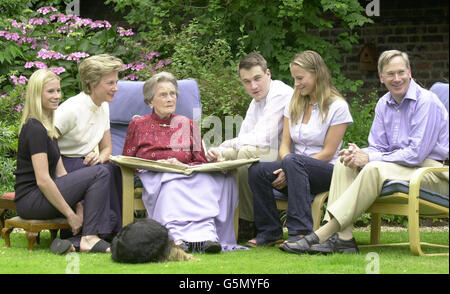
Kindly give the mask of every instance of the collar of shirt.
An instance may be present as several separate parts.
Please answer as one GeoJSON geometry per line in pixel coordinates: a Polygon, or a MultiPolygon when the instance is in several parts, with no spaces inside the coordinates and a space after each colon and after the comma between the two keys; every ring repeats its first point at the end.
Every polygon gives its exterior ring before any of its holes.
{"type": "Polygon", "coordinates": [[[159,126],[170,126],[172,118],[174,117],[174,116],[173,112],[168,118],[162,118],[153,111],[151,114],[151,118],[155,121],[161,125],[159,126]]]}
{"type": "Polygon", "coordinates": [[[87,94],[83,92],[82,91],[83,95],[84,99],[85,99],[87,104],[90,111],[94,113],[98,111],[101,107],[101,106],[102,105],[98,106],[95,104],[90,96],[90,95],[87,94]]]}
{"type": "Polygon", "coordinates": [[[413,79],[411,78],[409,87],[400,105],[397,105],[397,103],[393,97],[392,96],[390,92],[387,98],[386,103],[392,106],[398,106],[398,107],[405,103],[404,101],[407,99],[412,100],[417,100],[418,95],[420,90],[418,89],[417,85],[413,79]]]}

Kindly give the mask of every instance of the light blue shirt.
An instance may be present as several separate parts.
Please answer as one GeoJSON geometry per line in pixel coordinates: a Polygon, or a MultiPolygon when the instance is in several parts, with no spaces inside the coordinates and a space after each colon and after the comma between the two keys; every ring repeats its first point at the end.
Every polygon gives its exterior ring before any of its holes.
{"type": "Polygon", "coordinates": [[[375,111],[375,116],[368,139],[369,143],[369,147],[362,150],[369,154],[369,161],[382,161],[395,163],[406,166],[418,166],[427,158],[433,159],[441,161],[449,157],[449,116],[447,110],[437,96],[433,93],[421,87],[411,78],[409,89],[399,106],[389,92],[379,99],[375,111]]]}

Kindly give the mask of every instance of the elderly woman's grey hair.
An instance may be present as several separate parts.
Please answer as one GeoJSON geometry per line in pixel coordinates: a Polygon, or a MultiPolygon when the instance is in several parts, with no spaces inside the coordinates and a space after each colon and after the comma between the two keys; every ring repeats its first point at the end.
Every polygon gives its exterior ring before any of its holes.
{"type": "Polygon", "coordinates": [[[178,86],[177,81],[173,74],[172,74],[168,72],[161,72],[157,74],[156,74],[149,79],[145,82],[143,88],[144,101],[147,105],[148,104],[153,100],[155,93],[157,84],[163,82],[168,82],[172,83],[175,87],[177,96],[178,98],[178,86]]]}

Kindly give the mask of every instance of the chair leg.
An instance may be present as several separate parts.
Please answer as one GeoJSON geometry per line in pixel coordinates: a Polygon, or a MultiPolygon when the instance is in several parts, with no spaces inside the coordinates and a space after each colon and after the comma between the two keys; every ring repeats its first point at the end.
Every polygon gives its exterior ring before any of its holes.
{"type": "Polygon", "coordinates": [[[234,225],[235,235],[236,241],[238,240],[239,224],[239,204],[236,208],[234,216],[234,225]]]}
{"type": "Polygon", "coordinates": [[[328,198],[329,192],[327,191],[328,192],[323,192],[316,195],[312,204],[311,211],[312,211],[313,225],[313,230],[316,231],[320,226],[322,220],[323,212],[323,206],[327,198],[328,198]]]}
{"type": "Polygon", "coordinates": [[[55,230],[50,230],[51,236],[51,241],[52,243],[55,239],[59,230],[57,229],[53,229],[55,230]]]}
{"type": "Polygon", "coordinates": [[[39,234],[39,232],[26,232],[26,237],[28,241],[29,247],[29,251],[33,251],[34,249],[34,244],[39,234]]]}
{"type": "Polygon", "coordinates": [[[10,235],[13,229],[14,228],[2,228],[2,235],[5,240],[5,247],[10,247],[10,235]]]}
{"type": "Polygon", "coordinates": [[[0,229],[3,229],[4,227],[5,218],[4,213],[5,215],[5,209],[1,208],[0,209],[0,229]]]}
{"type": "Polygon", "coordinates": [[[381,222],[381,214],[376,213],[372,213],[371,216],[371,226],[370,243],[373,244],[379,244],[380,242],[381,222]]]}

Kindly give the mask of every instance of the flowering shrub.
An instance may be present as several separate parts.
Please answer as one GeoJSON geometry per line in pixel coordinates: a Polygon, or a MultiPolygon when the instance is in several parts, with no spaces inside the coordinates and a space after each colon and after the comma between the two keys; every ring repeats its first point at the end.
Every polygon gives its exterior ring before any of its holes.
{"type": "Polygon", "coordinates": [[[137,80],[145,79],[168,64],[171,60],[159,60],[159,54],[143,47],[132,30],[111,24],[104,20],[93,20],[72,15],[65,15],[53,7],[47,6],[33,11],[28,9],[14,19],[0,15],[0,165],[0,192],[11,190],[14,183],[14,177],[12,172],[15,168],[17,145],[17,134],[20,117],[23,106],[23,93],[28,79],[35,70],[42,68],[48,68],[60,76],[63,95],[63,100],[76,94],[81,90],[81,84],[77,76],[77,68],[80,61],[92,55],[107,53],[121,58],[124,62],[124,70],[120,75],[122,79],[137,80]]]}
{"type": "Polygon", "coordinates": [[[77,79],[77,66],[80,61],[91,55],[106,53],[119,57],[124,61],[123,79],[136,80],[140,78],[140,73],[153,73],[167,65],[171,60],[156,60],[159,54],[145,49],[137,40],[133,31],[119,26],[114,26],[105,20],[93,20],[86,18],[81,18],[75,15],[66,15],[59,12],[55,7],[48,6],[39,8],[37,11],[25,10],[24,15],[16,19],[0,19],[0,76],[1,96],[13,89],[15,85],[24,84],[33,71],[40,68],[48,68],[61,76],[61,85],[66,98],[80,92],[80,85],[77,79]]]}

